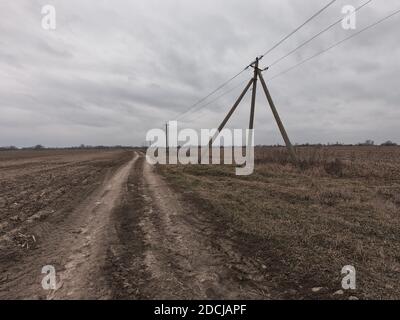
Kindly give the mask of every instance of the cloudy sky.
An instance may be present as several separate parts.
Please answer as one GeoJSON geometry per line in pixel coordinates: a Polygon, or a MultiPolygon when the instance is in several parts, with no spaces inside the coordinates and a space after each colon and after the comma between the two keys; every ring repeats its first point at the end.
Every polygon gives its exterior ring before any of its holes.
{"type": "MultiPolygon", "coordinates": [[[[142,145],[149,129],[162,126],[165,121],[173,119],[261,54],[326,4],[329,0],[145,0],[29,0],[7,1],[0,2],[0,145],[31,146],[39,143],[47,146],[92,145],[142,145]],[[48,3],[56,8],[56,30],[43,30],[41,8],[48,3]]],[[[400,68],[399,15],[268,83],[292,142],[338,142],[354,143],[370,139],[381,142],[391,139],[400,143],[400,101],[399,80],[400,68]]],[[[249,69],[221,91],[235,89],[214,103],[182,119],[181,127],[198,128],[216,128],[242,89],[239,84],[252,76],[249,69]]],[[[267,65],[341,17],[342,7],[347,4],[358,6],[367,0],[338,0],[330,8],[265,58],[262,65],[267,65]]],[[[340,24],[299,51],[263,73],[268,79],[358,30],[345,30],[340,24]]],[[[256,111],[256,143],[268,144],[283,143],[261,90],[258,90],[256,111]]],[[[398,0],[374,0],[357,14],[357,29],[362,28],[400,8],[398,0]]],[[[228,125],[232,128],[245,127],[248,123],[250,103],[247,97],[228,125]]]]}

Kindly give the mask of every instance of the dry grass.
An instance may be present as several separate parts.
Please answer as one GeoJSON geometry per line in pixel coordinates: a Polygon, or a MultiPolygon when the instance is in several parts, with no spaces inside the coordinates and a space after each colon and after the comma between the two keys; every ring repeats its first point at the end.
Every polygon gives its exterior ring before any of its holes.
{"type": "Polygon", "coordinates": [[[293,166],[288,160],[285,150],[280,148],[257,148],[256,153],[256,167],[253,175],[246,177],[235,176],[233,166],[160,166],[159,170],[173,186],[191,198],[203,211],[240,233],[242,241],[251,256],[255,257],[268,267],[269,275],[267,279],[282,290],[282,298],[345,298],[351,295],[366,299],[377,298],[400,299],[400,147],[340,147],[318,148],[309,147],[298,149],[301,160],[300,166],[293,166]],[[354,265],[357,272],[357,289],[341,296],[332,296],[333,292],[341,289],[341,268],[346,265],[354,265]],[[324,287],[317,295],[310,290],[314,287],[324,287]]]}

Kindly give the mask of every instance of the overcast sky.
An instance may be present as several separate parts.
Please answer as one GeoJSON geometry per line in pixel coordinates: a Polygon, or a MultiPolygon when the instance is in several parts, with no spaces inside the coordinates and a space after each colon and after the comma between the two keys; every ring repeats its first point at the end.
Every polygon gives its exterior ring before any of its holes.
{"type": "MultiPolygon", "coordinates": [[[[92,145],[141,145],[145,139],[147,130],[162,126],[233,75],[320,9],[329,0],[152,0],[58,0],[30,0],[4,1],[0,2],[0,145],[28,146],[38,144],[49,146],[92,145]],[[42,5],[55,5],[57,15],[57,29],[52,31],[42,29],[42,5]]],[[[400,143],[400,69],[399,14],[391,19],[269,83],[271,93],[293,143],[312,142],[337,142],[354,143],[370,139],[380,143],[390,139],[400,143]]],[[[357,6],[367,0],[338,0],[335,4],[263,60],[264,67],[342,16],[341,9],[346,4],[357,6]]],[[[216,128],[243,88],[244,84],[204,109],[183,119],[182,127],[198,128],[216,128]]],[[[267,79],[356,31],[345,30],[339,25],[263,74],[267,79]]],[[[256,144],[283,143],[264,96],[259,87],[256,110],[256,144]]],[[[357,30],[400,8],[399,0],[374,0],[357,14],[357,30]]],[[[247,97],[228,126],[240,129],[248,124],[250,103],[247,97]]],[[[228,90],[251,77],[250,69],[223,90],[228,90]]]]}

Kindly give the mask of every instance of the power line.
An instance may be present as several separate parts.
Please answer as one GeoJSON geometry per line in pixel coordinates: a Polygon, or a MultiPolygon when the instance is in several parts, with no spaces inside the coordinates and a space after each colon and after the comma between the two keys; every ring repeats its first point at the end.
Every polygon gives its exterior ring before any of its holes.
{"type": "MultiPolygon", "coordinates": [[[[294,53],[324,33],[328,31],[338,24],[343,21],[343,18],[340,18],[340,19],[330,25],[315,35],[292,50],[290,52],[279,58],[273,62],[268,66],[269,68],[275,65],[281,61],[294,53]]],[[[364,3],[358,7],[354,10],[354,13],[358,11],[374,0],[368,0],[368,1],[364,3]]]]}
{"type": "Polygon", "coordinates": [[[182,113],[176,117],[176,120],[178,120],[185,116],[186,114],[190,112],[207,99],[214,94],[223,88],[240,75],[246,70],[248,69],[248,65],[247,67],[223,83],[210,93],[195,103],[182,113]]]}
{"type": "MultiPolygon", "coordinates": [[[[215,93],[224,87],[241,74],[253,64],[250,64],[239,73],[224,83],[208,95],[197,102],[193,105],[187,110],[176,118],[176,120],[181,119],[191,112],[196,112],[208,106],[234,90],[242,84],[248,80],[243,81],[236,86],[207,103],[203,105],[200,104],[203,102],[215,93]]],[[[302,24],[293,31],[286,36],[272,47],[258,59],[262,59],[266,55],[276,48],[285,41],[307,24],[338,0],[332,0],[326,5],[314,14],[302,24]]],[[[191,119],[188,120],[191,121],[191,119]]],[[[373,0],[368,0],[371,1],[373,0]]]]}
{"type": "MultiPolygon", "coordinates": [[[[217,97],[206,104],[201,106],[201,109],[205,108],[213,103],[217,101],[228,94],[232,92],[243,85],[243,84],[248,82],[249,81],[246,77],[246,79],[240,82],[235,86],[221,94],[222,95],[217,96],[217,97]]],[[[187,122],[191,122],[193,120],[189,118],[187,122]]],[[[201,110],[200,109],[196,110],[197,111],[201,110]]],[[[198,119],[197,117],[196,121],[198,119]]]]}
{"type": "MultiPolygon", "coordinates": [[[[313,59],[332,49],[349,40],[368,30],[385,21],[397,14],[400,13],[400,9],[391,14],[366,27],[362,29],[356,33],[338,42],[310,57],[293,66],[274,76],[267,81],[271,81],[287,73],[292,70],[313,59]]],[[[197,111],[208,106],[233,91],[242,84],[247,81],[247,79],[241,82],[236,86],[225,92],[206,104],[201,106],[197,111]]],[[[365,6],[373,0],[369,0],[355,10],[358,10],[365,6]]],[[[318,35],[312,38],[307,42],[309,42],[318,35]]]]}
{"type": "Polygon", "coordinates": [[[372,24],[371,24],[350,36],[343,39],[339,41],[325,49],[300,62],[278,74],[267,80],[271,81],[289,72],[298,67],[315,58],[336,47],[349,40],[370,29],[398,14],[400,13],[400,9],[383,18],[372,24]]]}
{"type": "MultiPolygon", "coordinates": [[[[223,88],[249,68],[252,65],[250,64],[245,67],[245,68],[235,75],[223,83],[214,90],[204,97],[200,99],[186,110],[182,113],[177,115],[176,120],[178,120],[185,116],[206,100],[211,96],[223,88]]],[[[338,0],[332,0],[326,5],[314,14],[302,24],[293,31],[286,36],[277,43],[261,56],[260,55],[260,60],[266,55],[276,48],[289,38],[303,27],[312,20],[319,15],[329,7],[338,0]]]]}
{"type": "Polygon", "coordinates": [[[337,0],[333,0],[331,1],[318,11],[309,18],[302,24],[286,36],[265,52],[265,53],[260,56],[260,60],[261,59],[272,51],[280,45],[290,37],[297,32],[307,24],[333,4],[337,0]]]}

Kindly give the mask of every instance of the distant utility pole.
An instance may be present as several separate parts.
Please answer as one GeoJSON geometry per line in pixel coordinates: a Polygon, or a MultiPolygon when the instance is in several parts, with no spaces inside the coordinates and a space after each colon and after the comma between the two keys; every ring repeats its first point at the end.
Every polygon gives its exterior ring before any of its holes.
{"type": "Polygon", "coordinates": [[[266,84],[266,83],[261,73],[269,68],[259,70],[259,58],[257,57],[254,62],[250,65],[254,70],[254,76],[247,85],[244,90],[235,103],[222,122],[217,131],[215,135],[210,139],[209,144],[209,148],[211,149],[213,143],[223,129],[226,124],[244,97],[251,86],[253,85],[250,115],[249,129],[251,130],[254,129],[254,123],[255,107],[256,97],[257,81],[259,77],[265,94],[277,124],[290,156],[291,160],[296,163],[297,161],[297,156],[282,122],[279,115],[266,84]]]}

